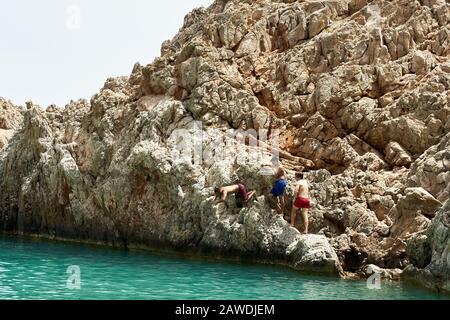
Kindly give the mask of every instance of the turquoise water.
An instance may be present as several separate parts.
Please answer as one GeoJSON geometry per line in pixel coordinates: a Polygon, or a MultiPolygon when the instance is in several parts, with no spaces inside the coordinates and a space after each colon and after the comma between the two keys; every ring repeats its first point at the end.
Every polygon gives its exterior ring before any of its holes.
{"type": "Polygon", "coordinates": [[[306,276],[286,268],[215,261],[204,261],[152,254],[147,252],[118,250],[73,244],[34,241],[10,237],[0,237],[0,299],[291,299],[448,299],[448,296],[440,296],[428,291],[398,283],[382,282],[380,290],[368,289],[365,281],[346,281],[328,277],[306,276]],[[76,290],[77,282],[67,273],[68,266],[78,266],[80,273],[80,287],[76,290]]]}

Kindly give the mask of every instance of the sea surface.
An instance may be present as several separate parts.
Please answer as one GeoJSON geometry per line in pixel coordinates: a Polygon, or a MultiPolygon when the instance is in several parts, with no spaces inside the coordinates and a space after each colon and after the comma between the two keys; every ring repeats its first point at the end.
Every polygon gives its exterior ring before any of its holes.
{"type": "Polygon", "coordinates": [[[450,299],[450,297],[437,294],[427,290],[398,282],[381,281],[379,289],[369,288],[365,280],[353,281],[327,277],[304,275],[288,268],[214,260],[203,260],[170,255],[165,255],[135,250],[123,250],[62,242],[53,242],[5,236],[0,236],[0,299],[56,299],[60,300],[89,299],[114,300],[121,299],[160,299],[283,299],[294,300],[319,299],[450,299]]]}

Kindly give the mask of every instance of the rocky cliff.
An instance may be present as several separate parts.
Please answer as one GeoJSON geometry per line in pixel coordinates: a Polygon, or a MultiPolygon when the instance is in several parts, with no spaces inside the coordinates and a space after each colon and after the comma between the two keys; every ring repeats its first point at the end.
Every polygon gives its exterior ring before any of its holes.
{"type": "Polygon", "coordinates": [[[449,236],[450,220],[450,201],[447,201],[446,205],[439,211],[437,215],[432,221],[430,228],[422,234],[418,234],[409,241],[407,248],[407,252],[412,262],[405,270],[405,278],[409,278],[415,281],[426,285],[431,288],[443,289],[445,291],[450,292],[450,278],[449,274],[450,254],[450,240],[449,236]]]}
{"type": "MultiPolygon", "coordinates": [[[[125,246],[161,246],[197,252],[236,256],[289,265],[299,270],[344,275],[363,274],[366,266],[372,264],[388,269],[407,269],[408,277],[432,287],[448,291],[449,261],[450,133],[450,7],[444,0],[393,1],[339,0],[310,1],[276,0],[232,1],[218,0],[208,8],[196,9],[186,17],[182,29],[172,40],[163,43],[160,57],[147,66],[136,65],[130,76],[107,80],[101,91],[89,101],[73,101],[64,108],[50,106],[45,110],[31,103],[24,108],[15,107],[5,100],[0,100],[0,227],[4,230],[94,241],[125,246]],[[195,136],[198,123],[202,124],[201,146],[215,146],[222,133],[265,129],[269,134],[278,131],[278,153],[289,177],[288,196],[293,196],[293,171],[307,168],[315,205],[310,213],[312,235],[302,235],[273,210],[261,194],[273,182],[271,177],[260,174],[260,161],[251,158],[243,164],[232,161],[187,162],[173,154],[180,128],[195,136]],[[209,199],[215,186],[232,183],[242,180],[259,196],[245,209],[212,205],[209,199]]],[[[300,216],[295,226],[302,229],[300,216]]]]}

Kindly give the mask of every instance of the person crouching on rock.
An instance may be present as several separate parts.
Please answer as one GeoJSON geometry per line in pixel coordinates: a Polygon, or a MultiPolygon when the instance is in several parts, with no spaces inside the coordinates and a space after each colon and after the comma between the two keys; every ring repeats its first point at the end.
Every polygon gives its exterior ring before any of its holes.
{"type": "Polygon", "coordinates": [[[285,176],[285,171],[283,167],[279,166],[278,168],[274,170],[275,179],[273,187],[270,192],[268,196],[269,196],[270,200],[274,199],[278,200],[275,204],[277,210],[279,214],[284,214],[285,208],[285,200],[284,196],[286,188],[287,182],[285,176]]]}
{"type": "Polygon", "coordinates": [[[214,189],[215,194],[215,198],[212,205],[216,205],[222,202],[225,203],[226,207],[228,208],[226,201],[228,193],[234,193],[235,195],[236,206],[239,208],[246,206],[250,199],[255,195],[255,191],[248,192],[244,184],[239,183],[239,184],[232,185],[214,189]]]}
{"type": "Polygon", "coordinates": [[[304,178],[304,174],[301,172],[297,172],[295,176],[296,180],[296,186],[294,196],[294,202],[292,207],[291,216],[291,226],[295,228],[295,221],[298,208],[301,209],[303,219],[305,228],[304,233],[307,234],[308,232],[309,221],[308,218],[308,209],[310,208],[309,189],[308,182],[304,178]]]}

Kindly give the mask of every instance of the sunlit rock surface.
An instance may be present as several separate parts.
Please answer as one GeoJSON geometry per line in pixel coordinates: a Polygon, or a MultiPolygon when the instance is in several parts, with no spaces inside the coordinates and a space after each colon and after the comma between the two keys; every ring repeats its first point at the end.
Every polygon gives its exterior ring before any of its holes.
{"type": "MultiPolygon", "coordinates": [[[[441,207],[450,198],[450,115],[449,4],[444,1],[380,1],[338,0],[314,1],[217,1],[212,6],[195,10],[186,17],[182,29],[174,38],[163,43],[160,57],[147,66],[136,65],[130,76],[107,80],[102,90],[89,101],[75,101],[62,108],[51,106],[45,109],[30,103],[24,108],[15,107],[5,100],[0,100],[0,228],[4,230],[95,241],[121,246],[157,246],[249,258],[289,265],[301,271],[347,275],[364,273],[369,264],[392,270],[407,269],[418,278],[426,271],[426,282],[448,291],[448,212],[441,207]],[[259,174],[260,162],[210,161],[187,163],[172,154],[179,130],[194,134],[198,123],[202,124],[204,146],[212,145],[221,134],[205,135],[210,128],[226,131],[266,129],[269,133],[279,131],[279,155],[288,172],[288,208],[292,200],[295,170],[309,169],[312,197],[316,204],[310,211],[310,231],[316,235],[304,235],[288,225],[289,214],[278,216],[261,195],[272,184],[272,178],[259,174]],[[234,183],[240,179],[259,195],[246,209],[236,209],[230,196],[230,210],[221,205],[214,208],[209,200],[215,186],[234,183]]],[[[295,225],[302,231],[302,222],[299,214],[295,225]]]]}

